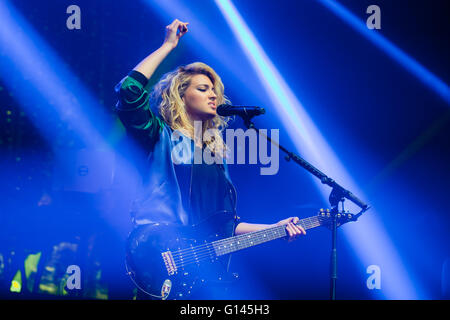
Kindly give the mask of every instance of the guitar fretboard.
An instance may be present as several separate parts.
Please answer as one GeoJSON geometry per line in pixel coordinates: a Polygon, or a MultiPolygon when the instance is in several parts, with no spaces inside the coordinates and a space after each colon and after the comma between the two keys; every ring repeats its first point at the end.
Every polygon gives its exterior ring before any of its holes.
{"type": "MultiPolygon", "coordinates": [[[[285,226],[276,226],[273,227],[254,232],[244,234],[216,241],[211,243],[217,256],[221,256],[227,254],[247,248],[273,240],[285,237],[288,235],[285,226]]],[[[321,216],[313,216],[301,220],[296,224],[302,226],[305,230],[317,227],[322,225],[321,216]]]]}

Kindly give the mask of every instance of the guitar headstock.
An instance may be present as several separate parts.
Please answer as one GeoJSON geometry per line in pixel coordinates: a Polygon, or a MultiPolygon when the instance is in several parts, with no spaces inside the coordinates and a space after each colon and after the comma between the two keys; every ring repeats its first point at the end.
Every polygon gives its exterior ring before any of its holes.
{"type": "MultiPolygon", "coordinates": [[[[333,227],[332,226],[333,220],[333,214],[330,209],[320,209],[319,213],[318,214],[318,218],[320,222],[320,224],[329,228],[333,227]]],[[[338,227],[348,222],[355,221],[356,221],[356,218],[354,214],[348,213],[340,213],[340,212],[336,214],[337,225],[338,227]]]]}

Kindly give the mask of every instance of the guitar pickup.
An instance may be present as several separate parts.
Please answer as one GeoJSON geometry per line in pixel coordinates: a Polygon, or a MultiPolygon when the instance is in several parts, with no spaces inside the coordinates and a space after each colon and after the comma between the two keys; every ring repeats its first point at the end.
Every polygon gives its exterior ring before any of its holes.
{"type": "Polygon", "coordinates": [[[175,263],[171,252],[170,251],[166,251],[161,253],[162,256],[165,264],[165,266],[168,272],[169,276],[175,274],[176,270],[177,272],[177,267],[175,263]]]}

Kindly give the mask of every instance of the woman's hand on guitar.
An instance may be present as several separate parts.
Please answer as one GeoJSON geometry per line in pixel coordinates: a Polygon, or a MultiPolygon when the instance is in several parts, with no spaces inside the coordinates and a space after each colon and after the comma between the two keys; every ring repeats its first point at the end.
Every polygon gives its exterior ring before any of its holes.
{"type": "Polygon", "coordinates": [[[280,226],[285,225],[287,230],[288,234],[287,240],[290,242],[294,240],[299,236],[303,234],[304,235],[306,235],[306,232],[304,228],[300,225],[296,225],[299,221],[299,217],[290,217],[282,220],[275,224],[280,226]]]}

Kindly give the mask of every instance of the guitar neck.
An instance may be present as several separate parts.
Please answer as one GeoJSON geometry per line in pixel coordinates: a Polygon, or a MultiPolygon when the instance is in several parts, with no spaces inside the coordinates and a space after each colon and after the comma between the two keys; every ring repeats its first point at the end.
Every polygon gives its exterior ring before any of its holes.
{"type": "MultiPolygon", "coordinates": [[[[286,237],[288,234],[285,226],[276,226],[254,232],[248,233],[219,240],[211,243],[217,256],[221,256],[227,254],[247,248],[270,241],[281,238],[286,237]]],[[[314,228],[322,225],[322,221],[320,215],[306,218],[300,220],[297,224],[303,227],[305,230],[314,228]]]]}

